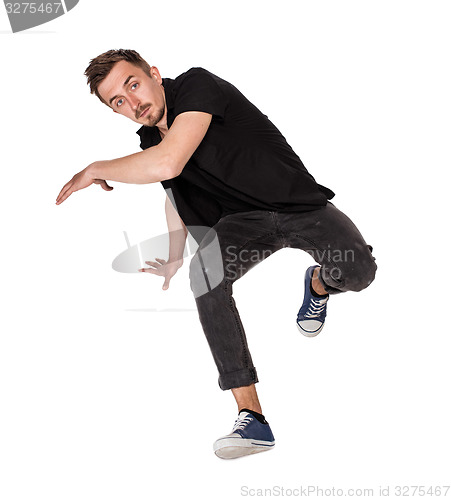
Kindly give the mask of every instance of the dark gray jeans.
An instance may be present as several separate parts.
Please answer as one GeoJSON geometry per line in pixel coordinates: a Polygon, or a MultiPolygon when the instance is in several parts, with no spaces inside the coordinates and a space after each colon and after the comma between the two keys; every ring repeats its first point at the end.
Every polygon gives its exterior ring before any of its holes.
{"type": "MultiPolygon", "coordinates": [[[[206,234],[190,264],[190,282],[195,298],[201,323],[219,372],[219,387],[224,390],[248,385],[258,382],[257,374],[248,347],[245,332],[232,293],[233,283],[259,262],[282,248],[298,248],[309,253],[321,267],[319,278],[326,291],[331,295],[349,291],[359,291],[367,287],[374,279],[377,268],[371,246],[367,245],[358,229],[348,217],[329,202],[326,206],[310,212],[283,213],[274,211],[253,211],[231,214],[224,217],[206,234]],[[211,284],[205,289],[205,282],[211,284]]],[[[303,287],[303,272],[300,281],[303,287]]]]}

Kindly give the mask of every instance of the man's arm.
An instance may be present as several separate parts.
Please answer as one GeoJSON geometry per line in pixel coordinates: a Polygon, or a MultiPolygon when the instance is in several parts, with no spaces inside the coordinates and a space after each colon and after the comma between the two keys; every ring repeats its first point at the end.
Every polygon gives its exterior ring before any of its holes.
{"type": "Polygon", "coordinates": [[[142,272],[146,272],[164,277],[163,290],[167,290],[171,279],[183,263],[183,255],[186,239],[188,232],[183,222],[167,196],[165,204],[165,211],[169,234],[169,257],[167,262],[163,259],[155,257],[155,261],[148,261],[144,262],[150,267],[138,269],[142,272]]]}
{"type": "Polygon", "coordinates": [[[100,183],[107,180],[135,184],[141,184],[159,182],[178,176],[203,139],[211,122],[212,115],[204,112],[185,112],[177,116],[161,143],[138,153],[112,160],[94,162],[82,171],[75,175],[62,189],[57,197],[56,204],[60,204],[71,194],[76,191],[87,187],[93,183],[100,183]]]}
{"type": "Polygon", "coordinates": [[[166,197],[165,206],[165,211],[169,234],[169,262],[183,259],[183,253],[188,232],[188,230],[168,197],[166,197]]]}

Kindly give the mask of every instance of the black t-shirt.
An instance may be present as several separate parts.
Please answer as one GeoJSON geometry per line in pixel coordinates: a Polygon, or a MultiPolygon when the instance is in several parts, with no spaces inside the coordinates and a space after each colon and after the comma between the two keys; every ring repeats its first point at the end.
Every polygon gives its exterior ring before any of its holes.
{"type": "MultiPolygon", "coordinates": [[[[231,84],[202,68],[192,68],[175,79],[163,78],[167,109],[167,123],[169,129],[177,115],[189,111],[202,111],[213,115],[211,123],[203,140],[188,162],[179,176],[162,182],[165,189],[171,189],[173,203],[186,226],[212,226],[223,216],[231,213],[254,210],[273,210],[282,212],[314,210],[324,205],[335,195],[332,191],[316,183],[314,179],[274,124],[231,84]]],[[[140,148],[145,149],[156,145],[162,140],[157,127],[142,126],[137,132],[141,138],[140,148]]]]}

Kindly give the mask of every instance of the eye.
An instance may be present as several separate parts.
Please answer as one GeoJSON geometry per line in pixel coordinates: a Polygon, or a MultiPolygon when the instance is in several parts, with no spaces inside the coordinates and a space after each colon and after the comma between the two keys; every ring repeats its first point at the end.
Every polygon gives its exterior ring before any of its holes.
{"type": "Polygon", "coordinates": [[[131,89],[134,90],[138,87],[138,83],[135,83],[131,85],[131,89]]]}
{"type": "Polygon", "coordinates": [[[116,102],[116,106],[119,107],[123,104],[123,100],[122,98],[120,99],[116,102]]]}

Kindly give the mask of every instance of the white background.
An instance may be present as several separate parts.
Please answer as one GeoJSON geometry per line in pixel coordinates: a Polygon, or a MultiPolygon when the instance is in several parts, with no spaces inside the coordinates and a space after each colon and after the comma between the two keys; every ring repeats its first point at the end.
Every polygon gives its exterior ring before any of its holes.
{"type": "Polygon", "coordinates": [[[449,386],[450,382],[449,271],[450,63],[450,4],[444,1],[231,1],[218,3],[210,1],[135,2],[82,0],[73,10],[53,22],[12,35],[4,9],[0,8],[1,94],[1,139],[2,301],[0,352],[0,496],[2,500],[198,498],[232,499],[257,489],[306,487],[373,488],[375,497],[383,486],[410,485],[451,485],[449,386]],[[74,194],[59,207],[54,204],[62,185],[93,161],[123,156],[139,151],[138,125],[112,113],[89,92],[83,73],[90,59],[111,48],[134,48],[166,77],[174,77],[194,66],[202,66],[233,83],[277,125],[317,181],[335,190],[334,204],[352,218],[373,250],[379,268],[374,283],[364,291],[330,298],[326,328],[317,338],[305,338],[296,330],[295,317],[303,296],[303,271],[314,262],[303,252],[287,248],[270,257],[235,284],[235,296],[261,382],[256,387],[277,442],[274,451],[232,461],[219,460],[212,452],[212,441],[230,431],[237,414],[233,395],[218,388],[216,369],[199,322],[189,284],[187,261],[164,293],[161,278],[146,274],[120,274],[110,268],[114,257],[125,249],[124,230],[133,244],[165,231],[162,186],[114,183],[110,193],[95,185],[74,194]]]}

